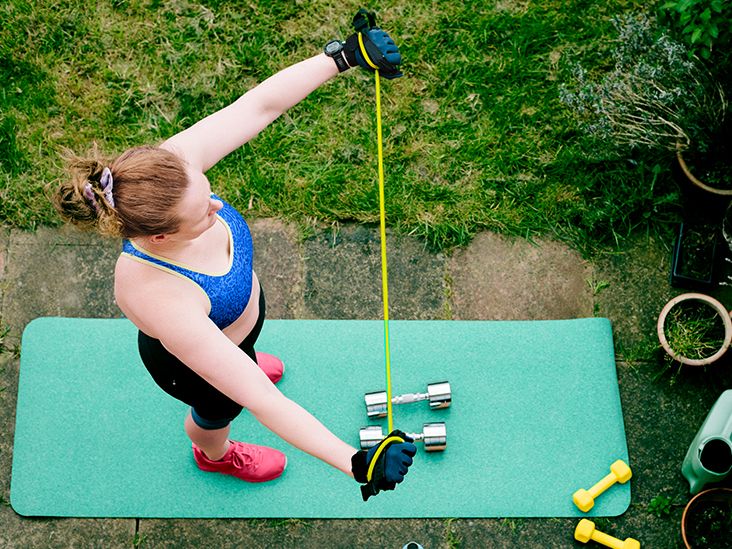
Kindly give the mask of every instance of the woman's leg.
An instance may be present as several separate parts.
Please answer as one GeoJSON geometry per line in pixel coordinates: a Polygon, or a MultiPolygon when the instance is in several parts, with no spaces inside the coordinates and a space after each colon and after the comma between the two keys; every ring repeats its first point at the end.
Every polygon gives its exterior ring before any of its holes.
{"type": "Polygon", "coordinates": [[[205,429],[196,424],[189,411],[184,424],[186,433],[194,444],[199,447],[208,458],[213,461],[220,460],[225,454],[229,447],[229,441],[230,425],[217,429],[205,429]]]}
{"type": "Polygon", "coordinates": [[[185,432],[201,451],[212,460],[221,459],[228,449],[229,424],[241,411],[242,407],[219,392],[165,349],[160,341],[139,332],[138,339],[139,350],[143,363],[157,384],[167,393],[203,413],[203,417],[196,412],[196,421],[190,412],[184,422],[185,432]]]}

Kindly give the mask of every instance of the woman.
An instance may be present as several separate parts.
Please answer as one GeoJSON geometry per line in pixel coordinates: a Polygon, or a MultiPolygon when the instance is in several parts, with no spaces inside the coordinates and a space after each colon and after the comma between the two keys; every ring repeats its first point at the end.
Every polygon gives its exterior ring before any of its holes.
{"type": "Polygon", "coordinates": [[[264,482],[281,476],[288,462],[284,454],[275,449],[229,439],[230,423],[245,406],[262,424],[293,445],[362,482],[363,499],[402,482],[417,448],[399,431],[368,452],[358,451],[338,438],[308,412],[274,388],[285,368],[280,359],[253,350],[266,313],[264,295],[252,265],[252,242],[247,225],[239,213],[214,194],[205,173],[221,159],[250,140],[287,110],[328,80],[357,64],[370,70],[372,61],[388,79],[399,76],[400,53],[389,36],[359,11],[353,23],[361,22],[363,46],[359,46],[358,32],[344,42],[330,41],[323,53],[278,72],[229,105],[155,147],[136,147],[108,163],[78,160],[72,164],[72,181],[60,186],[54,201],[65,220],[123,240],[123,249],[115,268],[115,298],[121,310],[139,329],[139,354],[155,382],[167,393],[191,406],[184,424],[199,469],[228,474],[250,482],[264,482]]]}

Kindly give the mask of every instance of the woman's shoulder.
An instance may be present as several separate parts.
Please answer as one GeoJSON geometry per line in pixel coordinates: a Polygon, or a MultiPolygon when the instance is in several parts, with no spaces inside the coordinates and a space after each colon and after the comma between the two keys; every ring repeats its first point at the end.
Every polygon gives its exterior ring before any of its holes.
{"type": "Polygon", "coordinates": [[[151,294],[163,296],[197,295],[200,291],[196,283],[170,269],[157,265],[133,255],[122,253],[117,260],[114,273],[115,289],[115,295],[121,292],[124,296],[147,297],[151,294]]]}
{"type": "Polygon", "coordinates": [[[207,309],[210,305],[204,293],[187,279],[171,275],[148,264],[137,261],[135,257],[123,254],[117,260],[114,275],[114,289],[115,301],[124,314],[146,333],[154,338],[157,331],[154,327],[165,323],[165,319],[177,319],[183,310],[186,316],[197,314],[208,315],[207,309]]]}

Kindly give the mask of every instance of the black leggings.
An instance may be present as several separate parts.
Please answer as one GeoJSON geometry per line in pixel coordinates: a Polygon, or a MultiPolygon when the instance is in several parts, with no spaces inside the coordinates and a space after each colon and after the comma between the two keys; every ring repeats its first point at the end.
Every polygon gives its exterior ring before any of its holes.
{"type": "MultiPolygon", "coordinates": [[[[161,342],[139,331],[138,336],[138,347],[141,359],[155,382],[168,394],[192,407],[192,417],[199,426],[205,429],[214,429],[223,428],[239,415],[243,407],[219,391],[168,351],[161,342]]],[[[265,316],[265,297],[260,285],[259,312],[257,320],[251,331],[238,346],[256,363],[257,361],[254,345],[261,331],[265,316]]]]}

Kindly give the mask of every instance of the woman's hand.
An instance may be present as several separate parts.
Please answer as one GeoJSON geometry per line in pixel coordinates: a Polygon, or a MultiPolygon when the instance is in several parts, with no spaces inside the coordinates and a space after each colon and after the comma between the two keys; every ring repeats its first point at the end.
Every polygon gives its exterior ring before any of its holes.
{"type": "Polygon", "coordinates": [[[357,32],[346,39],[343,51],[345,57],[350,66],[358,65],[370,71],[378,69],[380,74],[390,80],[404,75],[398,70],[402,60],[398,47],[388,33],[375,25],[375,15],[362,9],[354,16],[354,26],[357,32]]]}
{"type": "Polygon", "coordinates": [[[397,484],[402,482],[413,462],[413,457],[416,453],[416,448],[411,438],[401,431],[394,430],[378,444],[367,451],[359,451],[351,457],[353,478],[363,484],[361,488],[362,496],[365,502],[370,496],[378,494],[382,490],[394,490],[397,484]]]}

